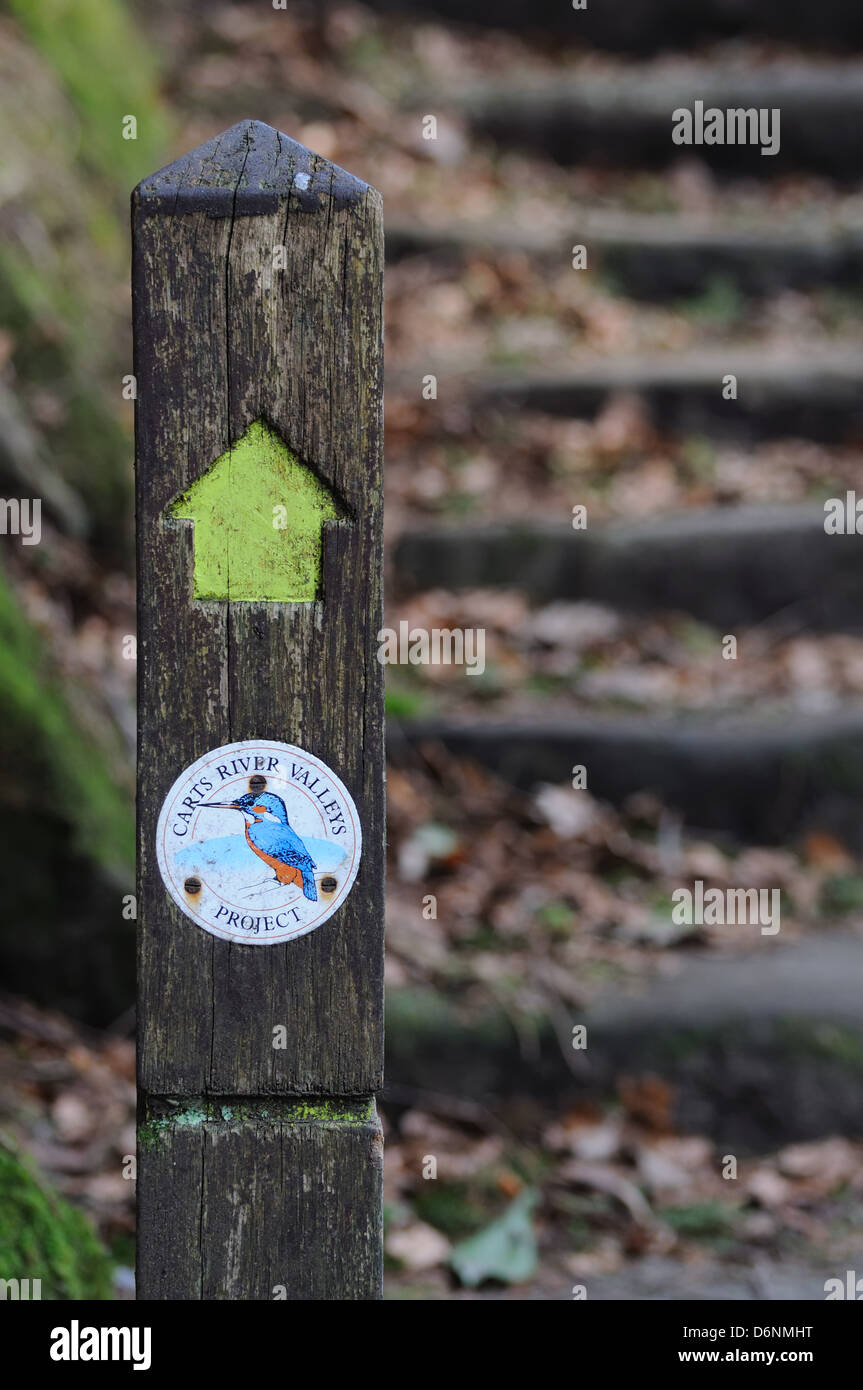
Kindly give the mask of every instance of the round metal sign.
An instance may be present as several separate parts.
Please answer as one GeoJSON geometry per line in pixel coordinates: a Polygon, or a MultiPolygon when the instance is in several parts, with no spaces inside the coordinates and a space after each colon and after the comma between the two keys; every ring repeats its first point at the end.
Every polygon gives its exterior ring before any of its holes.
{"type": "Polygon", "coordinates": [[[255,946],[279,943],[310,933],[340,908],[355,881],[361,854],[361,830],[355,803],[338,777],[318,758],[294,746],[264,739],[225,745],[202,756],[181,774],[163,802],[157,829],[157,857],[165,887],[182,911],[203,929],[226,940],[255,946]]]}

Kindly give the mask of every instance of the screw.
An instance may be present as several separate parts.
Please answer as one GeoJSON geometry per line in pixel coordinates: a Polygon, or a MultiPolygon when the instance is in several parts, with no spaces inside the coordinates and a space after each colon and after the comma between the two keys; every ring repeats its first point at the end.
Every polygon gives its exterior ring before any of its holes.
{"type": "Polygon", "coordinates": [[[249,783],[249,788],[252,793],[259,793],[265,790],[267,783],[266,778],[259,774],[251,777],[249,783]]]}
{"type": "Polygon", "coordinates": [[[185,891],[191,895],[196,895],[201,891],[202,885],[199,879],[195,877],[190,877],[185,880],[184,887],[185,891]]]}
{"type": "Polygon", "coordinates": [[[321,888],[324,893],[333,893],[337,887],[337,879],[331,876],[327,876],[321,880],[321,888]]]}

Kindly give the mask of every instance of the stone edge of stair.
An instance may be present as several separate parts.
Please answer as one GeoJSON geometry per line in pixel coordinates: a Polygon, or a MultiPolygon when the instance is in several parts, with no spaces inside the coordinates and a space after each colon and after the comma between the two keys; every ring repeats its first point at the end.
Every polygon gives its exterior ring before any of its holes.
{"type": "MultiPolygon", "coordinates": [[[[668,999],[674,982],[661,981],[634,999],[615,996],[610,1006],[602,1000],[583,1010],[566,1009],[567,1021],[586,1023],[588,1047],[574,1053],[561,1024],[544,1015],[526,1021],[519,1033],[505,1011],[491,1006],[472,1017],[430,989],[397,989],[389,991],[387,1081],[391,1103],[423,1103],[424,1092],[495,1105],[526,1095],[562,1110],[585,1099],[614,1101],[620,1078],[658,1077],[669,1087],[675,1125],[683,1132],[704,1133],[722,1143],[738,1143],[753,1153],[792,1141],[822,1138],[836,1132],[863,1135],[863,1008],[826,1005],[823,990],[808,998],[812,951],[818,949],[819,937],[801,942],[774,947],[787,958],[762,956],[761,977],[777,962],[776,979],[760,1012],[753,1000],[729,1002],[727,984],[723,1002],[698,1018],[688,1005],[677,1014],[668,999]]],[[[863,941],[839,938],[840,969],[847,970],[850,955],[863,970],[863,941]]],[[[757,969],[741,954],[740,969],[757,969]]],[[[677,983],[685,1002],[687,981],[677,983]]]]}
{"type": "Polygon", "coordinates": [[[795,626],[824,631],[857,631],[863,624],[863,555],[854,536],[826,535],[824,508],[794,505],[785,507],[720,507],[681,513],[636,523],[615,523],[575,532],[569,523],[549,521],[425,527],[402,532],[393,548],[392,567],[398,591],[404,596],[434,588],[461,590],[488,587],[515,587],[536,601],[585,600],[609,605],[624,612],[679,611],[725,628],[791,616],[795,626]]]}
{"type": "Polygon", "coordinates": [[[544,718],[477,722],[451,719],[390,721],[387,735],[388,756],[395,765],[412,765],[424,743],[443,745],[454,757],[471,759],[522,791],[543,783],[568,783],[574,765],[586,766],[588,790],[600,799],[620,806],[633,792],[653,792],[693,830],[719,832],[752,844],[786,844],[813,830],[832,834],[855,851],[863,850],[860,807],[863,802],[863,710],[850,704],[828,715],[791,717],[784,710],[756,721],[707,713],[686,717],[628,716],[574,719],[544,718]]]}

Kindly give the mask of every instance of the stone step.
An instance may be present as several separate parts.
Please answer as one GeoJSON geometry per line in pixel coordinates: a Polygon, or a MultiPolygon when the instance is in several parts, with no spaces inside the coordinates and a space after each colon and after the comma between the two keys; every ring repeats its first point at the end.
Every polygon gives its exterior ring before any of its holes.
{"type": "Polygon", "coordinates": [[[601,602],[626,612],[682,611],[726,631],[776,618],[806,630],[853,631],[863,627],[863,543],[859,537],[826,535],[824,508],[804,506],[708,508],[647,521],[576,531],[566,522],[422,527],[402,532],[393,550],[395,582],[401,594],[437,588],[457,590],[487,587],[516,587],[538,603],[561,599],[601,602]]]}
{"type": "Polygon", "coordinates": [[[646,66],[594,71],[577,66],[562,77],[533,85],[494,81],[457,92],[436,94],[438,103],[460,113],[475,133],[504,147],[528,149],[566,165],[612,166],[640,170],[661,169],[682,158],[696,156],[720,176],[765,178],[805,170],[842,181],[858,179],[862,165],[858,134],[863,114],[863,63],[852,61],[811,63],[795,60],[742,67],[689,61],[660,62],[646,66]],[[781,110],[778,148],[774,154],[762,154],[762,143],[773,149],[768,126],[758,143],[700,143],[682,144],[672,140],[672,113],[683,107],[694,113],[696,101],[703,103],[703,110],[781,110]]]}
{"type": "Polygon", "coordinates": [[[786,1143],[834,1135],[863,1136],[863,938],[824,932],[787,944],[778,934],[756,950],[742,938],[739,954],[697,953],[674,975],[659,976],[635,996],[611,990],[555,1027],[549,1018],[536,1024],[536,1046],[526,1055],[523,1040],[505,1013],[491,1008],[477,1017],[429,990],[395,989],[388,998],[387,1085],[394,1099],[411,1089],[477,1101],[498,1109],[509,1098],[527,1096],[562,1109],[586,1099],[613,1098],[619,1078],[660,1077],[672,1091],[672,1124],[681,1132],[705,1134],[740,1154],[772,1151],[786,1143]],[[587,1026],[587,1049],[572,1051],[568,1035],[576,1022],[587,1026]]]}
{"type": "MultiPolygon", "coordinates": [[[[840,1263],[823,1253],[809,1259],[757,1257],[751,1260],[717,1260],[681,1261],[668,1256],[648,1255],[629,1261],[616,1273],[593,1273],[585,1277],[561,1279],[556,1289],[544,1286],[541,1293],[527,1293],[520,1287],[483,1292],[483,1297],[491,1301],[522,1301],[527,1297],[572,1302],[574,1281],[585,1286],[589,1301],[629,1302],[636,1301],[709,1302],[713,1305],[730,1301],[752,1302],[763,1301],[823,1302],[828,1280],[839,1277],[845,1286],[847,1265],[857,1270],[863,1266],[863,1238],[857,1242],[858,1255],[851,1254],[840,1263]]],[[[691,1338],[690,1349],[716,1348],[717,1343],[691,1338]]],[[[765,1339],[751,1345],[763,1355],[776,1346],[765,1339]]],[[[446,1297],[462,1302],[477,1296],[460,1290],[446,1297]]],[[[697,1325],[701,1320],[692,1313],[679,1324],[697,1325]]],[[[759,1326],[769,1325],[766,1312],[759,1326]]],[[[736,1319],[730,1315],[727,1326],[733,1325],[736,1319]]]]}
{"type": "MultiPolygon", "coordinates": [[[[741,442],[780,437],[798,437],[825,443],[853,442],[863,437],[863,353],[853,345],[813,351],[807,358],[773,354],[755,348],[730,346],[724,349],[663,356],[622,357],[581,363],[561,371],[533,369],[517,372],[501,369],[472,375],[443,367],[438,375],[438,397],[468,393],[474,406],[536,412],[575,418],[594,418],[615,394],[630,393],[643,399],[656,428],[665,434],[698,435],[741,442]],[[723,398],[723,383],[728,376],[736,377],[737,399],[723,398]]],[[[419,382],[422,374],[400,372],[392,384],[397,391],[419,382]]]]}
{"type": "Polygon", "coordinates": [[[542,782],[568,783],[574,765],[587,768],[587,787],[594,796],[620,806],[633,792],[653,792],[692,829],[725,833],[749,844],[785,844],[813,829],[831,833],[857,852],[863,850],[863,709],[851,706],[830,715],[803,717],[778,708],[753,718],[715,714],[553,719],[538,712],[534,720],[390,720],[387,752],[394,763],[409,766],[422,743],[439,743],[456,757],[475,761],[525,791],[542,782]]]}
{"type": "Polygon", "coordinates": [[[581,11],[560,0],[472,0],[468,8],[462,0],[370,0],[370,9],[387,14],[418,16],[425,22],[432,18],[541,36],[607,50],[645,55],[685,49],[706,41],[748,37],[777,38],[786,43],[803,43],[820,48],[847,51],[863,46],[863,14],[845,0],[825,0],[816,7],[807,0],[699,0],[616,0],[614,6],[588,3],[581,11]]]}
{"type": "Polygon", "coordinates": [[[611,276],[615,287],[635,299],[659,302],[702,295],[719,281],[733,286],[744,296],[769,296],[788,289],[809,290],[824,286],[855,290],[863,278],[863,226],[821,221],[805,227],[724,227],[669,215],[591,212],[577,209],[565,228],[517,227],[493,219],[433,226],[395,220],[388,223],[386,234],[387,260],[393,263],[414,254],[455,263],[471,255],[525,254],[551,267],[569,267],[574,245],[586,245],[589,269],[611,276]]]}

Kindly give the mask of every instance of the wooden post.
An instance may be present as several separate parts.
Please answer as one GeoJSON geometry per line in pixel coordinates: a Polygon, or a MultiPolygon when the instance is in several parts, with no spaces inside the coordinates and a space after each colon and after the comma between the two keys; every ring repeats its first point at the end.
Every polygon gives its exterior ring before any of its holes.
{"type": "MultiPolygon", "coordinates": [[[[382,1143],[374,1096],[382,1080],[383,795],[382,670],[376,658],[381,612],[382,227],[379,193],[266,125],[242,122],[140,184],[132,197],[139,607],[138,887],[139,1019],[138,1297],[145,1299],[372,1299],[380,1297],[382,1143]],[[253,741],[292,745],[338,778],[358,814],[363,844],[356,881],[331,917],[288,940],[265,937],[337,891],[312,847],[313,884],[275,852],[262,864],[253,834],[290,833],[273,803],[245,811],[199,782],[191,800],[201,839],[206,817],[221,816],[221,838],[236,830],[232,852],[271,875],[267,891],[295,893],[294,918],[262,908],[205,922],[209,867],[176,886],[170,876],[183,857],[156,846],[157,826],[178,777],[215,749],[253,741]],[[226,922],[258,934],[253,940],[213,934],[226,922]]],[[[267,782],[260,774],[247,783],[254,802],[267,782]]],[[[343,814],[325,785],[327,817],[343,814]]]]}

